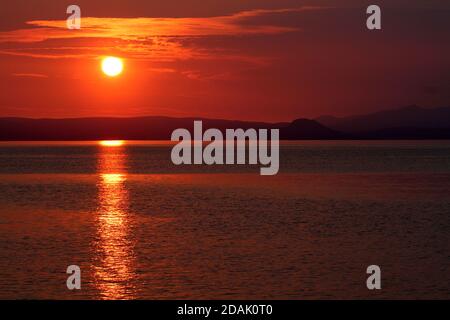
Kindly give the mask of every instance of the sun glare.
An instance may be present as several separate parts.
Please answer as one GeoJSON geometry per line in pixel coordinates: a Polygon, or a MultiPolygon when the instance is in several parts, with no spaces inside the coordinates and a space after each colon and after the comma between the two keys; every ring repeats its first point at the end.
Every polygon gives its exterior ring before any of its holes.
{"type": "Polygon", "coordinates": [[[121,59],[116,57],[105,57],[102,61],[102,71],[107,75],[111,77],[113,77],[117,76],[122,73],[123,69],[123,63],[121,59]]]}
{"type": "Polygon", "coordinates": [[[98,143],[102,146],[107,147],[115,147],[122,146],[124,143],[124,141],[120,140],[107,140],[103,141],[101,141],[98,143]]]}

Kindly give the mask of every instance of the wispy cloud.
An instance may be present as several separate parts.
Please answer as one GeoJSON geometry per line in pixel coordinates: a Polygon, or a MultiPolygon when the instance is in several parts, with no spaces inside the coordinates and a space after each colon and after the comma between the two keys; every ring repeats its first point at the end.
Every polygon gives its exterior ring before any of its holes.
{"type": "Polygon", "coordinates": [[[29,73],[12,73],[13,76],[17,77],[21,77],[38,78],[48,78],[48,76],[43,74],[29,73]]]}
{"type": "Polygon", "coordinates": [[[69,58],[79,56],[95,57],[104,52],[108,52],[112,50],[132,59],[143,59],[155,61],[170,61],[176,59],[203,58],[209,58],[213,55],[219,58],[245,59],[246,57],[235,53],[231,54],[223,50],[219,52],[212,52],[206,48],[185,45],[184,39],[199,38],[217,36],[233,36],[274,35],[298,31],[298,28],[264,22],[264,17],[269,15],[282,14],[321,9],[317,7],[303,7],[299,8],[268,10],[257,10],[245,11],[226,16],[191,18],[107,18],[83,17],[81,21],[83,27],[79,30],[67,30],[66,20],[37,20],[26,22],[31,28],[0,32],[0,54],[27,56],[38,58],[69,58]],[[81,39],[90,40],[90,44],[78,45],[71,44],[78,43],[81,39]]]}
{"type": "Polygon", "coordinates": [[[82,30],[68,30],[66,26],[66,20],[36,20],[27,22],[27,24],[39,28],[23,29],[0,33],[0,42],[8,41],[23,42],[43,41],[47,39],[58,38],[99,37],[111,37],[126,40],[140,40],[150,37],[210,36],[227,35],[270,34],[276,34],[299,30],[296,28],[272,25],[256,24],[243,25],[241,22],[249,19],[261,17],[267,15],[288,13],[324,9],[320,7],[303,7],[297,8],[266,10],[259,9],[240,12],[226,16],[191,18],[107,18],[85,17],[81,18],[82,30]]]}

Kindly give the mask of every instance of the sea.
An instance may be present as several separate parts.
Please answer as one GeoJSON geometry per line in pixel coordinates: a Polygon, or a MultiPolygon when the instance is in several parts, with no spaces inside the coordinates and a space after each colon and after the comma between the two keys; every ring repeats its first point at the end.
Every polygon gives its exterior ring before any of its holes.
{"type": "Polygon", "coordinates": [[[126,141],[118,143],[85,142],[0,142],[0,299],[335,299],[450,299],[450,141],[425,141],[298,141],[280,142],[280,171],[274,176],[260,176],[260,165],[174,165],[171,160],[172,143],[161,141],[126,141]],[[381,269],[381,289],[368,290],[368,267],[374,265],[381,269]],[[74,265],[80,268],[81,289],[68,290],[68,267],[74,265]]]}

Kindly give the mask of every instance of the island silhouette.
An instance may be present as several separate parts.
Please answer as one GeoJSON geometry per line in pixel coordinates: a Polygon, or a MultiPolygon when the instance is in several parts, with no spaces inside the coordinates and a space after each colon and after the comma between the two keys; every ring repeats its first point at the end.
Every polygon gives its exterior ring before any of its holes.
{"type": "Polygon", "coordinates": [[[29,118],[9,117],[0,118],[0,141],[39,141],[112,140],[116,139],[127,140],[170,140],[171,134],[177,128],[193,129],[194,120],[201,120],[205,129],[216,128],[222,131],[229,129],[246,129],[253,128],[280,129],[280,136],[281,140],[348,139],[450,139],[450,107],[445,107],[429,109],[416,106],[409,106],[401,108],[362,115],[340,118],[332,116],[322,116],[315,119],[298,118],[290,122],[279,122],[275,123],[216,119],[211,119],[199,117],[179,118],[159,116],[133,117],[127,118],[103,117],[52,119],[48,118],[34,119],[29,118]]]}

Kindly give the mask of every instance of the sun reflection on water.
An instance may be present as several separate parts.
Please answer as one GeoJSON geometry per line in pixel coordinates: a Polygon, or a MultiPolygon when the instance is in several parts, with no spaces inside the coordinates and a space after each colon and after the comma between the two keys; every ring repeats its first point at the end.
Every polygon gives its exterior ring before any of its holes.
{"type": "Polygon", "coordinates": [[[119,147],[124,145],[124,141],[120,140],[102,140],[104,141],[99,141],[99,144],[104,147],[119,147]]]}
{"type": "Polygon", "coordinates": [[[125,168],[126,156],[125,150],[120,145],[115,148],[101,148],[99,153],[98,166],[99,179],[98,186],[98,213],[97,211],[98,235],[95,245],[97,253],[97,261],[95,269],[96,286],[100,293],[102,298],[109,299],[114,299],[133,298],[134,288],[131,282],[135,274],[134,269],[134,246],[130,235],[129,198],[128,192],[126,184],[127,176],[125,168]]]}

